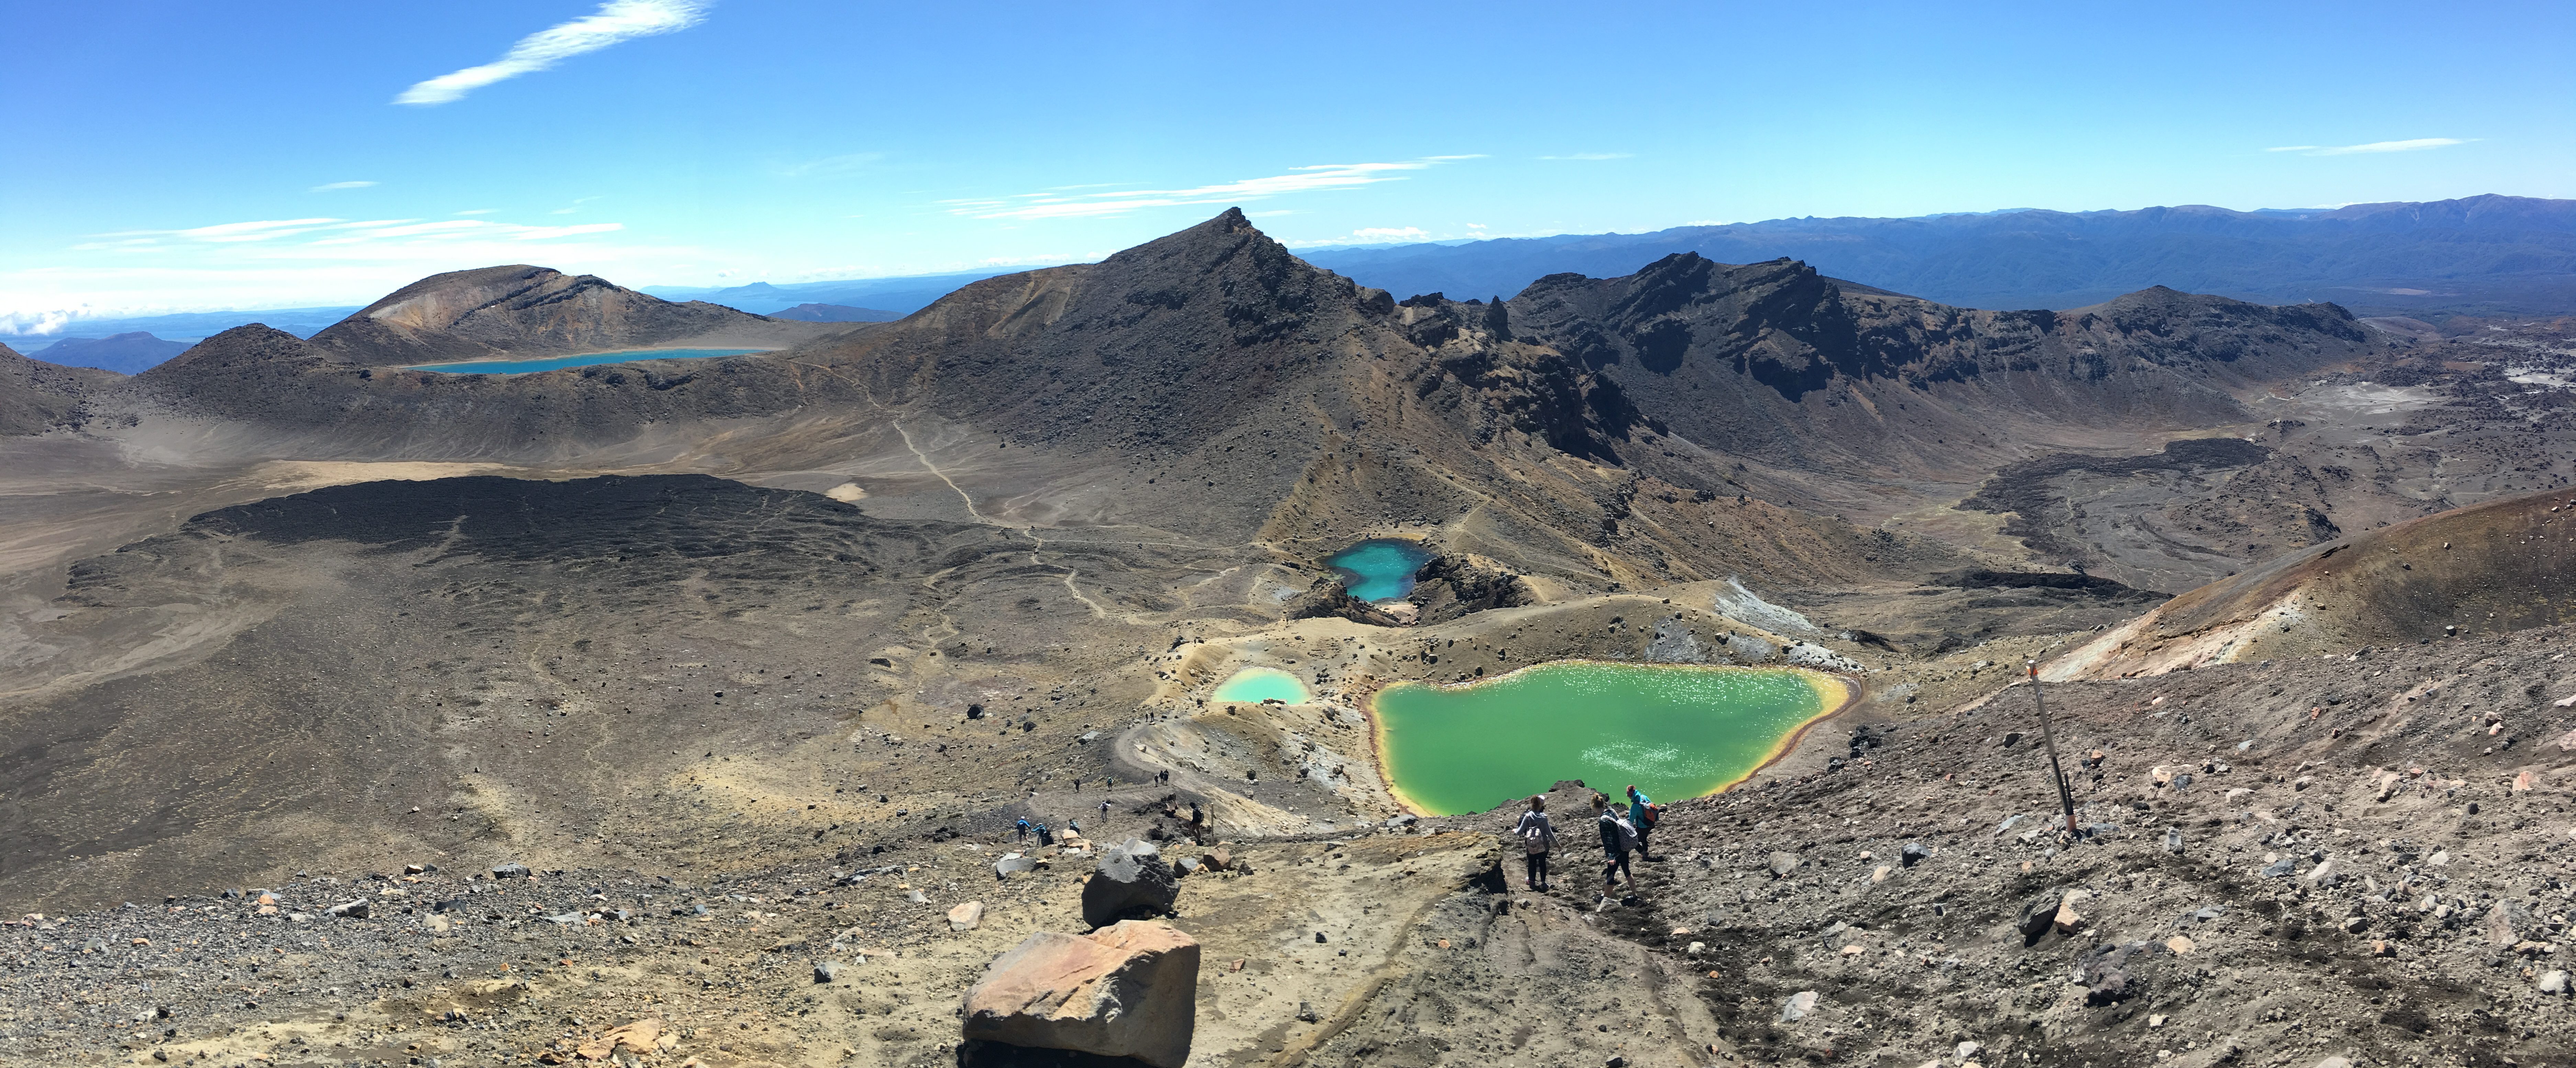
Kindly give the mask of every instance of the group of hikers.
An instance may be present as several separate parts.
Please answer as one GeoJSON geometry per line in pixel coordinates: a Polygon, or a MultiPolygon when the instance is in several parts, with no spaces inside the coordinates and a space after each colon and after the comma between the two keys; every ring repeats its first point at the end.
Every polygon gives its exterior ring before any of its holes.
{"type": "MultiPolygon", "coordinates": [[[[1652,862],[1648,840],[1664,809],[1632,784],[1625,788],[1626,804],[1613,803],[1606,795],[1595,793],[1591,801],[1606,860],[1602,898],[1616,888],[1623,875],[1632,894],[1638,888],[1630,864],[1630,854],[1652,862]]],[[[1558,841],[1543,795],[1532,795],[1514,831],[1525,847],[1526,885],[1534,892],[1551,890],[1550,858],[1558,841]]]]}

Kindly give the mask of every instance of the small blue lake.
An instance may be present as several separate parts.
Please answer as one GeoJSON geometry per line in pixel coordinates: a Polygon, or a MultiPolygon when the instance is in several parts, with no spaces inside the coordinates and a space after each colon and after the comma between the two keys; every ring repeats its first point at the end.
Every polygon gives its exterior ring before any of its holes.
{"type": "Polygon", "coordinates": [[[1416,573],[1433,558],[1433,553],[1419,542],[1401,539],[1370,539],[1356,544],[1327,559],[1326,564],[1342,575],[1347,592],[1359,600],[1373,602],[1404,597],[1412,591],[1416,573]]]}
{"type": "Polygon", "coordinates": [[[694,359],[737,356],[770,350],[751,349],[671,348],[618,351],[529,360],[485,360],[412,366],[405,369],[457,374],[521,374],[603,364],[672,359],[694,359]]]}

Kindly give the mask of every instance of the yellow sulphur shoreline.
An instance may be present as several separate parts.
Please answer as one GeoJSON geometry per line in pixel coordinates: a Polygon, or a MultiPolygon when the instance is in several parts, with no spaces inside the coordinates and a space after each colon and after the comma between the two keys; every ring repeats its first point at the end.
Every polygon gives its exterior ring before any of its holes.
{"type": "Polygon", "coordinates": [[[1712,673],[1787,673],[1806,683],[1819,699],[1819,711],[1783,734],[1764,755],[1744,773],[1692,797],[1716,796],[1744,783],[1787,756],[1813,727],[1850,709],[1865,692],[1859,679],[1801,666],[1662,664],[1584,659],[1564,659],[1535,664],[1492,677],[1461,683],[1435,683],[1416,680],[1397,680],[1374,689],[1363,704],[1370,726],[1373,763],[1390,795],[1407,811],[1417,815],[1441,815],[1408,794],[1397,780],[1388,761],[1387,727],[1377,703],[1383,693],[1408,685],[1448,691],[1469,690],[1511,679],[1534,669],[1582,665],[1712,673]]]}

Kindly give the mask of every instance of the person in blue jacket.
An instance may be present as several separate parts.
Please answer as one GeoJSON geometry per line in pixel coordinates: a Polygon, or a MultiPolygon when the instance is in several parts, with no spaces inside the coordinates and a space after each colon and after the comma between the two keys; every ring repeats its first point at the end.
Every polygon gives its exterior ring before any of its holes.
{"type": "Polygon", "coordinates": [[[1640,859],[1651,861],[1650,835],[1658,818],[1657,812],[1647,795],[1632,784],[1625,788],[1629,803],[1628,815],[1638,842],[1637,851],[1640,859]]]}

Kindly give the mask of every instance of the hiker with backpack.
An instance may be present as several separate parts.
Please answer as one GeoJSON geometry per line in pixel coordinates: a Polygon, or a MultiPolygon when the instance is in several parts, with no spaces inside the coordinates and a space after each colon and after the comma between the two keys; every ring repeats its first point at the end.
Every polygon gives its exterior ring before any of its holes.
{"type": "Polygon", "coordinates": [[[1555,833],[1545,809],[1545,798],[1534,794],[1528,801],[1528,809],[1520,818],[1514,832],[1524,843],[1526,868],[1526,886],[1534,892],[1546,892],[1550,887],[1549,857],[1555,843],[1555,833]]]}
{"type": "Polygon", "coordinates": [[[1626,787],[1626,794],[1629,799],[1629,815],[1636,833],[1638,854],[1641,859],[1651,862],[1656,859],[1651,855],[1650,840],[1651,833],[1659,823],[1663,807],[1654,803],[1633,784],[1626,787]]]}
{"type": "Polygon", "coordinates": [[[1639,847],[1635,827],[1612,805],[1606,795],[1596,794],[1592,803],[1598,817],[1597,821],[1606,857],[1603,898],[1617,886],[1617,879],[1622,873],[1627,876],[1630,892],[1636,889],[1635,877],[1630,867],[1629,853],[1639,847]]]}

